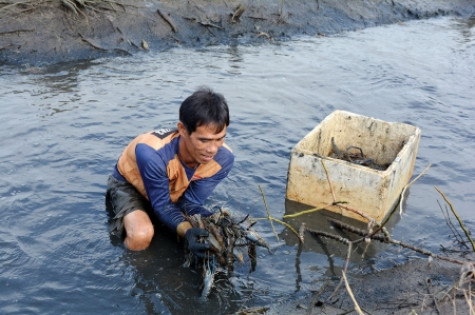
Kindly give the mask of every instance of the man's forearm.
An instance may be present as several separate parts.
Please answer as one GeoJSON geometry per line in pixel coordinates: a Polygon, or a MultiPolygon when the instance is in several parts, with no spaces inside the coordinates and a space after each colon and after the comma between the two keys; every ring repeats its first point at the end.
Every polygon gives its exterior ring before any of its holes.
{"type": "Polygon", "coordinates": [[[179,237],[184,237],[188,229],[192,228],[191,224],[187,221],[184,221],[179,224],[178,223],[177,230],[177,235],[181,236],[179,237]]]}

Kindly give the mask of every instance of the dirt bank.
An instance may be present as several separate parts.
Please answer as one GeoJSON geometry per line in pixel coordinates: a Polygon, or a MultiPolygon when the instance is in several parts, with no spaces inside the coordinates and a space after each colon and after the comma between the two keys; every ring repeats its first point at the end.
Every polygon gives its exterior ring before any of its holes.
{"type": "Polygon", "coordinates": [[[453,15],[469,17],[475,14],[475,0],[469,0],[295,0],[265,0],[259,1],[239,0],[84,0],[2,0],[0,4],[0,64],[25,65],[41,65],[80,60],[86,60],[106,56],[127,55],[146,50],[158,50],[176,46],[191,47],[216,44],[262,43],[283,39],[302,34],[314,35],[329,35],[344,31],[414,19],[428,18],[443,15],[453,15]]]}

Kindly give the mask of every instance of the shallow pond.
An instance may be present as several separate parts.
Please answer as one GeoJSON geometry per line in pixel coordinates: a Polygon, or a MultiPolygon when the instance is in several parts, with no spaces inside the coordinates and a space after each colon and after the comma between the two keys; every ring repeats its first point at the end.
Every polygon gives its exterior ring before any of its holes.
{"type": "MultiPolygon", "coordinates": [[[[420,127],[422,134],[414,175],[418,174],[431,162],[431,170],[411,187],[401,216],[398,212],[390,226],[394,238],[440,253],[442,247],[458,247],[441,211],[445,204],[434,185],[448,196],[469,230],[475,231],[475,162],[475,36],[474,21],[443,18],[372,28],[331,37],[305,37],[264,46],[212,47],[197,51],[182,49],[47,68],[0,68],[0,145],[0,206],[2,213],[0,232],[0,310],[1,314],[118,313],[127,314],[230,313],[248,307],[287,302],[319,289],[324,279],[337,274],[344,262],[344,255],[333,255],[338,245],[331,243],[323,251],[316,246],[299,247],[282,225],[275,226],[281,238],[277,241],[268,222],[263,220],[254,227],[274,248],[273,255],[259,247],[256,270],[250,272],[249,261],[237,266],[229,282],[220,292],[212,292],[208,301],[200,300],[200,275],[184,266],[183,250],[172,236],[159,232],[148,251],[131,253],[108,235],[104,196],[107,178],[124,146],[138,133],[176,124],[178,104],[198,86],[207,85],[224,94],[230,105],[232,122],[229,128],[227,141],[237,156],[232,175],[213,192],[208,206],[225,206],[236,216],[266,217],[261,187],[272,215],[280,219],[293,206],[285,202],[286,177],[291,148],[333,110],[340,109],[389,121],[405,122],[420,127]]],[[[372,248],[362,265],[352,265],[351,272],[380,270],[421,256],[383,245],[372,248]]]]}

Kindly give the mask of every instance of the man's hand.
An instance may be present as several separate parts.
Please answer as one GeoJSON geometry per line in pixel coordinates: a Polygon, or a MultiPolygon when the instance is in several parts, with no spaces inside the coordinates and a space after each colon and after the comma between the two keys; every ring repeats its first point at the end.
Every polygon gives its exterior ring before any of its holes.
{"type": "Polygon", "coordinates": [[[200,258],[206,258],[206,251],[210,249],[208,241],[208,237],[209,233],[205,230],[200,228],[191,228],[186,231],[185,235],[188,245],[188,249],[196,256],[200,258]]]}

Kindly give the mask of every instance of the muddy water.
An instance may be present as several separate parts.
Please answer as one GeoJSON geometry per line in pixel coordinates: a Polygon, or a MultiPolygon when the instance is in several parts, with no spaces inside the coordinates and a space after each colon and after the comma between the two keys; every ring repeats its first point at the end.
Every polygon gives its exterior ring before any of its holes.
{"type": "MultiPolygon", "coordinates": [[[[200,300],[200,275],[183,266],[183,251],[174,238],[160,231],[148,250],[136,254],[125,250],[121,244],[108,236],[104,197],[106,179],[123,147],[139,132],[175,124],[179,103],[199,85],[209,85],[226,96],[231,108],[232,118],[227,141],[236,154],[235,168],[230,176],[214,193],[208,204],[228,207],[237,216],[265,217],[266,213],[259,185],[273,216],[279,218],[299,207],[284,200],[290,149],[322,119],[337,108],[390,121],[399,121],[416,125],[423,130],[415,171],[416,175],[432,162],[430,171],[411,187],[401,214],[397,213],[390,224],[393,237],[441,253],[441,246],[459,248],[440,208],[445,204],[433,186],[445,192],[470,230],[474,232],[475,136],[475,38],[473,22],[444,18],[369,29],[326,38],[299,38],[285,43],[246,47],[216,47],[195,51],[177,49],[170,51],[42,69],[0,67],[0,161],[0,206],[2,213],[0,232],[0,310],[1,314],[116,313],[127,314],[232,313],[242,308],[286,302],[319,289],[324,280],[337,274],[344,262],[345,249],[334,243],[309,242],[302,249],[282,226],[275,226],[281,240],[276,240],[268,222],[259,222],[255,227],[274,248],[273,255],[259,248],[256,269],[251,272],[249,261],[237,266],[231,278],[220,282],[220,292],[213,291],[207,302],[200,300]]],[[[365,259],[350,266],[353,273],[384,269],[416,258],[415,253],[375,244],[369,250],[365,259]]],[[[328,224],[315,217],[306,217],[307,224],[323,228],[328,224]]]]}

